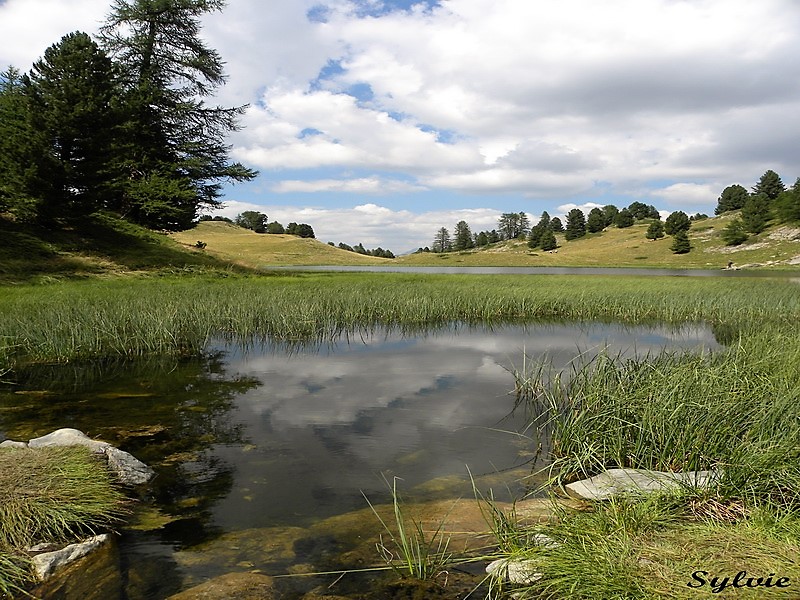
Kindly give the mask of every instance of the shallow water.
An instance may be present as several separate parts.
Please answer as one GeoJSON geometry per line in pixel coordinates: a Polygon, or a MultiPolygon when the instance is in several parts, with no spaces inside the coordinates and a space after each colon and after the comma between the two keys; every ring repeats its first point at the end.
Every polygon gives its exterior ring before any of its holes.
{"type": "MultiPolygon", "coordinates": [[[[139,517],[121,538],[122,600],[158,600],[219,573],[256,570],[270,575],[353,567],[351,552],[362,533],[376,531],[376,520],[366,511],[365,495],[373,504],[389,501],[387,482],[398,476],[398,487],[409,503],[471,496],[470,472],[481,490],[492,488],[497,498],[518,496],[526,491],[520,478],[530,473],[535,445],[522,414],[512,414],[514,380],[509,370],[522,365],[523,357],[547,357],[561,369],[578,356],[589,357],[606,348],[613,354],[631,355],[670,349],[716,348],[713,333],[702,327],[627,327],[603,324],[478,328],[453,327],[412,338],[392,331],[338,338],[329,344],[289,348],[278,345],[247,349],[221,344],[201,359],[32,368],[0,392],[0,438],[28,439],[61,427],[73,427],[121,446],[154,467],[159,474],[142,500],[139,517]],[[324,519],[360,510],[350,519],[321,524],[324,519]]],[[[312,578],[281,584],[297,596],[319,582],[312,578]]]]}

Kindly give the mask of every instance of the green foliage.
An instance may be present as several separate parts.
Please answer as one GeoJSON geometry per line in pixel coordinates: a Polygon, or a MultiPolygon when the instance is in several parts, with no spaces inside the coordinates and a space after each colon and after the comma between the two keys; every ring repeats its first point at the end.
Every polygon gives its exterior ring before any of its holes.
{"type": "Polygon", "coordinates": [[[565,238],[569,241],[585,236],[586,232],[586,222],[584,214],[580,209],[575,208],[575,209],[570,210],[567,216],[567,224],[565,230],[565,238]]]}
{"type": "Polygon", "coordinates": [[[437,231],[432,244],[432,251],[436,253],[441,253],[450,251],[452,248],[452,243],[449,232],[446,228],[442,227],[437,231]]]}
{"type": "Polygon", "coordinates": [[[667,217],[664,226],[665,233],[669,235],[675,235],[680,232],[688,232],[691,227],[691,221],[684,211],[675,211],[667,217]]]}
{"type": "Polygon", "coordinates": [[[602,208],[606,227],[610,226],[615,223],[619,210],[615,205],[607,205],[602,208]]]}
{"type": "Polygon", "coordinates": [[[618,228],[624,228],[631,227],[634,223],[635,220],[632,213],[627,209],[623,209],[619,211],[615,218],[615,223],[618,228]]]}
{"type": "Polygon", "coordinates": [[[202,101],[224,83],[223,61],[216,51],[206,46],[200,35],[200,16],[224,8],[223,0],[115,0],[101,32],[102,45],[120,66],[125,120],[119,153],[123,156],[118,167],[129,176],[122,181],[122,196],[116,208],[133,219],[149,226],[177,229],[188,228],[200,208],[217,206],[222,180],[245,181],[256,177],[256,172],[229,161],[225,136],[238,128],[237,122],[245,107],[229,108],[209,107],[202,101]],[[179,191],[177,212],[166,207],[162,181],[173,179],[179,191]],[[153,203],[149,197],[151,190],[158,197],[153,203]],[[169,211],[167,215],[160,214],[160,208],[169,211]]]}
{"type": "Polygon", "coordinates": [[[719,233],[727,246],[734,246],[739,245],[747,241],[749,237],[744,222],[739,218],[735,218],[719,233]]]}
{"type": "Polygon", "coordinates": [[[794,223],[800,222],[800,178],[798,178],[792,188],[781,194],[775,204],[777,214],[780,221],[794,223]]]}
{"type": "Polygon", "coordinates": [[[530,230],[530,224],[526,213],[522,212],[516,213],[503,213],[498,220],[498,231],[502,239],[509,240],[527,236],[530,230]]]}
{"type": "Polygon", "coordinates": [[[447,567],[452,557],[448,550],[450,539],[442,534],[443,522],[439,523],[437,529],[430,534],[426,533],[420,521],[407,517],[402,499],[397,489],[398,478],[395,477],[390,487],[393,503],[392,502],[394,527],[389,526],[366,496],[364,497],[373,513],[380,523],[391,544],[388,547],[382,535],[377,547],[382,559],[401,576],[409,576],[423,581],[430,580],[441,574],[447,567]]]}
{"type": "Polygon", "coordinates": [[[531,229],[528,235],[528,246],[531,248],[539,247],[542,243],[542,238],[547,231],[551,231],[552,223],[551,219],[548,213],[544,210],[537,224],[533,227],[531,229]]]}
{"type": "Polygon", "coordinates": [[[605,216],[602,210],[598,208],[592,208],[587,218],[586,224],[586,228],[589,233],[597,233],[601,231],[605,228],[605,216]]]}
{"type": "Polygon", "coordinates": [[[557,248],[557,241],[554,233],[551,229],[546,229],[542,234],[539,240],[539,245],[542,250],[548,251],[553,250],[557,248]]]}
{"type": "Polygon", "coordinates": [[[742,209],[740,217],[746,231],[756,234],[761,233],[766,227],[770,212],[769,202],[766,196],[760,194],[749,197],[742,209]]]}
{"type": "Polygon", "coordinates": [[[266,230],[268,234],[285,234],[285,229],[278,221],[273,221],[267,225],[267,229],[266,230]]]}
{"type": "Polygon", "coordinates": [[[266,233],[268,230],[268,218],[266,214],[256,211],[244,211],[235,217],[234,222],[237,225],[244,228],[252,230],[258,233],[266,233]]]}
{"type": "Polygon", "coordinates": [[[654,206],[645,204],[641,202],[635,201],[629,205],[627,209],[631,213],[635,220],[642,220],[652,218],[660,218],[658,211],[654,206]]]}
{"type": "Polygon", "coordinates": [[[115,175],[112,164],[112,141],[116,131],[116,81],[111,61],[86,33],[76,32],[67,35],[46,50],[43,58],[36,62],[25,82],[25,92],[30,108],[31,131],[43,150],[35,156],[36,175],[31,182],[31,192],[43,199],[37,214],[46,220],[58,217],[79,216],[98,209],[112,192],[115,175]]]}
{"type": "Polygon", "coordinates": [[[36,149],[37,138],[31,128],[28,102],[24,90],[22,77],[17,69],[10,67],[0,74],[0,212],[9,211],[19,219],[32,219],[36,212],[36,202],[31,195],[30,185],[36,176],[35,159],[44,152],[42,148],[36,149]]]}
{"type": "Polygon", "coordinates": [[[652,222],[649,226],[646,232],[645,236],[647,239],[656,240],[665,237],[664,227],[661,221],[657,220],[652,222]]]}
{"type": "Polygon", "coordinates": [[[687,234],[685,230],[680,230],[674,234],[672,243],[670,246],[670,250],[675,254],[684,254],[689,253],[692,247],[687,234]]]}
{"type": "Polygon", "coordinates": [[[20,589],[30,577],[29,560],[23,552],[25,548],[42,542],[65,541],[114,525],[125,512],[125,497],[115,485],[102,460],[83,447],[59,447],[39,449],[0,449],[0,595],[20,589]]]}
{"type": "Polygon", "coordinates": [[[285,229],[285,233],[289,235],[295,235],[302,238],[315,238],[315,235],[313,229],[310,225],[303,223],[299,224],[292,221],[285,229]]]}
{"type": "Polygon", "coordinates": [[[779,175],[775,172],[771,170],[767,170],[761,177],[759,181],[753,189],[753,196],[763,195],[770,202],[778,198],[786,189],[779,175]]]}
{"type": "Polygon", "coordinates": [[[734,184],[725,188],[718,199],[718,203],[714,211],[717,216],[729,211],[741,209],[749,197],[749,194],[745,188],[738,184],[734,184]]]}
{"type": "Polygon", "coordinates": [[[559,217],[553,217],[550,222],[550,226],[553,232],[560,233],[564,232],[564,227],[562,222],[559,217]]]}
{"type": "Polygon", "coordinates": [[[455,225],[454,237],[452,246],[454,251],[461,251],[474,247],[474,240],[469,226],[466,221],[462,220],[455,225]]]}

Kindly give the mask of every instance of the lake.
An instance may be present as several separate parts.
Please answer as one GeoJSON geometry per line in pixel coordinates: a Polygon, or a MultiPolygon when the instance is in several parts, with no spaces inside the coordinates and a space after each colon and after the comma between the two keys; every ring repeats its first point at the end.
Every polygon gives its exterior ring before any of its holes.
{"type": "MultiPolygon", "coordinates": [[[[547,357],[556,368],[565,368],[580,355],[584,360],[603,350],[628,357],[667,349],[717,349],[713,333],[703,326],[629,326],[591,323],[470,328],[459,324],[411,337],[392,330],[339,337],[326,344],[298,345],[267,344],[248,348],[219,342],[197,359],[31,367],[19,373],[17,383],[0,388],[0,439],[28,439],[62,427],[73,427],[118,445],[154,467],[158,475],[141,499],[138,519],[122,532],[120,600],[158,600],[213,576],[232,571],[254,570],[273,575],[346,568],[349,544],[364,533],[377,531],[375,520],[362,512],[368,504],[390,501],[387,483],[395,479],[408,503],[472,496],[470,472],[481,490],[492,488],[497,498],[520,497],[535,486],[537,479],[522,479],[532,472],[535,443],[522,411],[514,413],[514,379],[510,371],[527,360],[547,357]],[[354,511],[362,515],[322,534],[319,522],[354,511]]],[[[300,598],[319,578],[281,579],[287,598],[300,598]]],[[[369,584],[356,580],[340,583],[339,595],[369,584]]]]}

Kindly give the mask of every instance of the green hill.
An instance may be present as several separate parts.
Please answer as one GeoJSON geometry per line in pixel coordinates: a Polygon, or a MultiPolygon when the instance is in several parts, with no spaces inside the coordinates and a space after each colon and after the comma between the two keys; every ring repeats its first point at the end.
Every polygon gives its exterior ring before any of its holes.
{"type": "Polygon", "coordinates": [[[554,252],[531,250],[524,241],[502,242],[483,249],[441,254],[423,253],[408,255],[392,260],[366,256],[336,248],[317,240],[287,235],[260,234],[220,221],[202,222],[191,230],[170,234],[151,231],[128,223],[112,215],[97,214],[58,230],[51,230],[30,224],[16,223],[0,217],[0,283],[62,277],[91,276],[167,270],[223,269],[246,270],[271,266],[336,265],[483,266],[600,266],[691,268],[724,268],[730,260],[738,268],[800,268],[800,226],[774,225],[740,246],[725,246],[719,232],[737,215],[732,213],[694,223],[689,235],[693,248],[689,254],[677,255],[670,252],[671,237],[652,242],[645,238],[646,222],[622,229],[613,228],[569,242],[558,236],[559,248],[554,252]],[[197,241],[205,242],[205,249],[197,248],[197,241]]]}
{"type": "Polygon", "coordinates": [[[721,230],[739,213],[735,212],[694,222],[688,234],[693,248],[688,254],[674,255],[669,248],[673,240],[670,236],[654,241],[644,238],[649,222],[640,222],[628,228],[611,227],[601,232],[567,242],[561,234],[557,236],[559,247],[553,252],[529,249],[525,240],[500,242],[487,248],[439,254],[421,253],[403,256],[396,262],[407,265],[496,266],[601,266],[691,268],[722,268],[732,261],[735,267],[744,268],[768,267],[775,268],[800,268],[800,226],[775,225],[739,246],[726,246],[720,235],[721,230]]]}

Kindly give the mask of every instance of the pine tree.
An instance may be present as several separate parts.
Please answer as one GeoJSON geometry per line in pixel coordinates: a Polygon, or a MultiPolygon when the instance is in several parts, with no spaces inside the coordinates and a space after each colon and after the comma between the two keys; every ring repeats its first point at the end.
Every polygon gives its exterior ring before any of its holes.
{"type": "Polygon", "coordinates": [[[541,235],[539,240],[539,244],[542,250],[548,251],[553,250],[557,248],[557,241],[554,233],[551,229],[547,228],[541,235]]]}
{"type": "Polygon", "coordinates": [[[673,241],[669,249],[675,254],[684,254],[690,252],[691,246],[688,236],[685,230],[679,230],[673,237],[673,241]]]}
{"type": "Polygon", "coordinates": [[[588,233],[596,233],[602,231],[605,227],[605,216],[602,210],[598,208],[592,208],[587,218],[586,226],[588,233]]]}
{"type": "Polygon", "coordinates": [[[454,232],[453,247],[454,250],[459,251],[465,250],[474,247],[474,242],[470,228],[466,221],[462,220],[456,224],[454,232]]]}
{"type": "Polygon", "coordinates": [[[36,147],[36,138],[30,126],[29,107],[23,84],[23,78],[18,69],[11,67],[0,74],[0,212],[10,211],[17,219],[29,220],[35,216],[36,202],[31,198],[29,187],[31,177],[35,176],[35,171],[32,167],[37,157],[44,153],[44,147],[36,147]]]}
{"type": "Polygon", "coordinates": [[[769,216],[769,201],[765,195],[759,194],[750,197],[742,208],[740,217],[744,225],[746,231],[756,234],[761,233],[766,227],[769,216]]]}
{"type": "Polygon", "coordinates": [[[688,216],[682,211],[675,211],[667,217],[664,226],[665,232],[669,235],[675,235],[679,232],[688,232],[691,226],[691,222],[688,216]]]}
{"type": "Polygon", "coordinates": [[[228,159],[227,134],[238,129],[238,120],[246,107],[225,108],[207,106],[203,101],[224,83],[223,62],[217,51],[207,47],[200,35],[200,17],[206,13],[223,10],[225,0],[113,0],[112,9],[101,32],[103,46],[122,68],[126,112],[124,158],[119,166],[128,176],[118,208],[135,220],[153,227],[179,229],[189,227],[200,208],[218,206],[222,181],[245,181],[255,178],[256,172],[228,159]]]}
{"type": "Polygon", "coordinates": [[[747,190],[741,185],[735,184],[725,188],[718,199],[718,203],[714,211],[717,216],[729,211],[741,209],[749,197],[747,190]]]}
{"type": "Polygon", "coordinates": [[[452,244],[449,232],[447,228],[441,227],[436,234],[432,246],[432,251],[438,253],[442,253],[450,251],[452,248],[452,244]]]}
{"type": "Polygon", "coordinates": [[[653,221],[649,226],[646,232],[645,237],[654,241],[665,236],[663,223],[659,220],[657,221],[653,221]]]}
{"type": "Polygon", "coordinates": [[[35,62],[25,82],[26,94],[30,107],[31,127],[43,150],[35,159],[36,176],[31,192],[43,201],[38,210],[39,216],[47,220],[57,217],[79,216],[103,207],[112,192],[113,181],[117,179],[111,160],[113,138],[116,132],[115,106],[116,84],[111,60],[86,33],[76,32],[67,35],[46,50],[42,59],[35,62]]]}
{"type": "Polygon", "coordinates": [[[771,170],[767,170],[762,176],[759,181],[753,189],[753,196],[761,195],[765,196],[767,200],[771,202],[779,197],[786,189],[779,175],[775,172],[771,170]]]}
{"type": "Polygon", "coordinates": [[[618,228],[625,228],[633,226],[635,220],[633,214],[626,208],[618,212],[615,218],[615,223],[618,228]]]}
{"type": "Polygon", "coordinates": [[[584,214],[580,209],[575,208],[575,209],[570,210],[567,216],[567,224],[565,230],[565,237],[568,241],[585,236],[586,232],[586,222],[584,214]]]}

